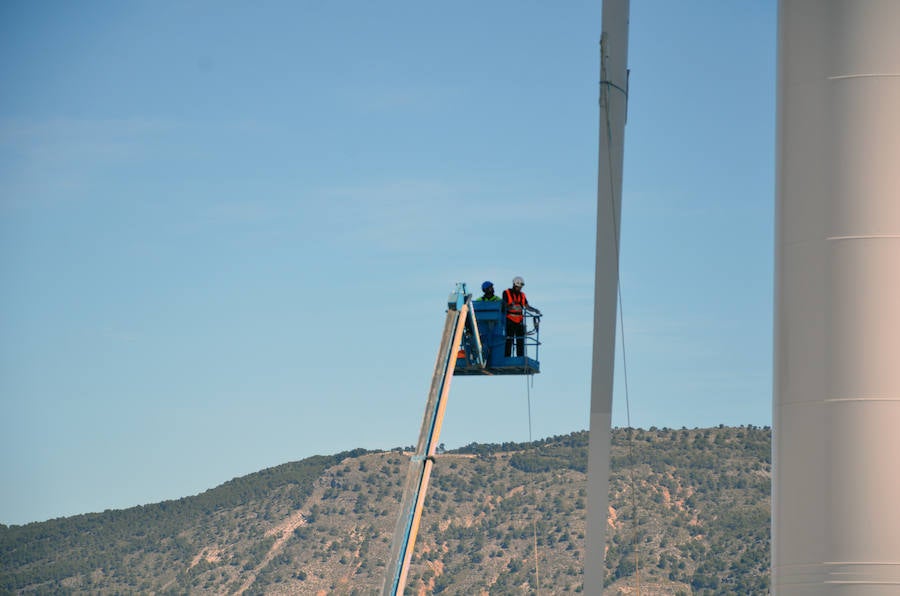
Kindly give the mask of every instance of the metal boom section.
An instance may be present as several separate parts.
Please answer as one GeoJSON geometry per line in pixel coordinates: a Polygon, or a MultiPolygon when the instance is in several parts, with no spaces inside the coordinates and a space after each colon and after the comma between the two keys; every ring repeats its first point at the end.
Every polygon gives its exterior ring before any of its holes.
{"type": "Polygon", "coordinates": [[[471,310],[471,295],[467,295],[463,285],[456,293],[456,303],[450,302],[446,317],[422,425],[415,453],[411,458],[400,508],[400,513],[394,536],[382,594],[388,596],[402,595],[406,582],[408,570],[421,517],[423,504],[434,462],[434,457],[443,420],[451,383],[464,330],[468,318],[473,317],[471,324],[474,328],[474,314],[471,310]]]}

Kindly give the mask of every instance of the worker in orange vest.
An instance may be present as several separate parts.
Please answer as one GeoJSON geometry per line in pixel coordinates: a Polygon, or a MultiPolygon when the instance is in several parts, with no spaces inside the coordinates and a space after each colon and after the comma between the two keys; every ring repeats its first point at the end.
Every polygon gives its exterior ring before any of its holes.
{"type": "Polygon", "coordinates": [[[512,287],[503,291],[503,307],[506,314],[506,332],[505,357],[511,357],[513,341],[515,339],[517,357],[525,357],[524,337],[526,332],[524,320],[524,311],[527,310],[534,313],[538,316],[542,313],[529,305],[525,294],[521,291],[524,286],[523,277],[517,276],[513,278],[512,287]]]}

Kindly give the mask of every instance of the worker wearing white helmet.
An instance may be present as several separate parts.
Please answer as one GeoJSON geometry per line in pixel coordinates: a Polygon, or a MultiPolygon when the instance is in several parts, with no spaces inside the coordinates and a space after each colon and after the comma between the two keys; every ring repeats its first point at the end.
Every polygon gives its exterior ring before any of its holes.
{"type": "Polygon", "coordinates": [[[503,291],[504,310],[506,314],[506,333],[505,356],[511,357],[513,341],[515,338],[516,350],[516,355],[520,357],[525,356],[524,336],[526,332],[524,320],[524,311],[528,310],[540,316],[540,311],[530,306],[525,295],[521,290],[524,286],[524,278],[517,276],[512,279],[512,287],[503,291]]]}

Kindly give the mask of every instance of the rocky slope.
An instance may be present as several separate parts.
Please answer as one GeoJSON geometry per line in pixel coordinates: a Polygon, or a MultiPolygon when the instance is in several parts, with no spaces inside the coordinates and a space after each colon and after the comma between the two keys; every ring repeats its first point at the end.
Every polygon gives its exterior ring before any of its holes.
{"type": "MultiPolygon", "coordinates": [[[[326,457],[318,456],[233,480],[200,495],[163,503],[20,526],[0,527],[0,593],[310,594],[374,594],[381,586],[410,454],[401,451],[371,452],[359,450],[326,457]]],[[[610,495],[606,593],[634,594],[639,583],[641,594],[767,594],[769,545],[770,433],[768,428],[723,427],[707,429],[614,430],[610,495]]],[[[558,594],[582,592],[586,493],[587,433],[581,432],[527,444],[473,445],[437,457],[406,591],[411,594],[558,594]]]]}

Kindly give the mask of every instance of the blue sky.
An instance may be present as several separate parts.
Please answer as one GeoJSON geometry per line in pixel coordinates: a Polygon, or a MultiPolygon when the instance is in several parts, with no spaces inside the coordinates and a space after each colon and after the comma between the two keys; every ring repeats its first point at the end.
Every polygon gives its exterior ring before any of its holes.
{"type": "MultiPolygon", "coordinates": [[[[416,442],[448,295],[459,280],[475,288],[486,278],[502,288],[522,274],[530,301],[543,310],[541,372],[530,389],[534,439],[588,427],[597,158],[600,1],[588,2],[213,2],[5,2],[0,9],[0,413],[0,523],[15,524],[187,496],[268,466],[357,447],[388,448],[416,442]]],[[[634,426],[768,425],[771,419],[775,44],[775,1],[632,1],[629,118],[627,123],[621,264],[631,420],[634,426]]],[[[527,385],[524,378],[456,378],[441,439],[447,446],[528,439],[527,385]]],[[[613,424],[626,424],[620,349],[613,424]]]]}

